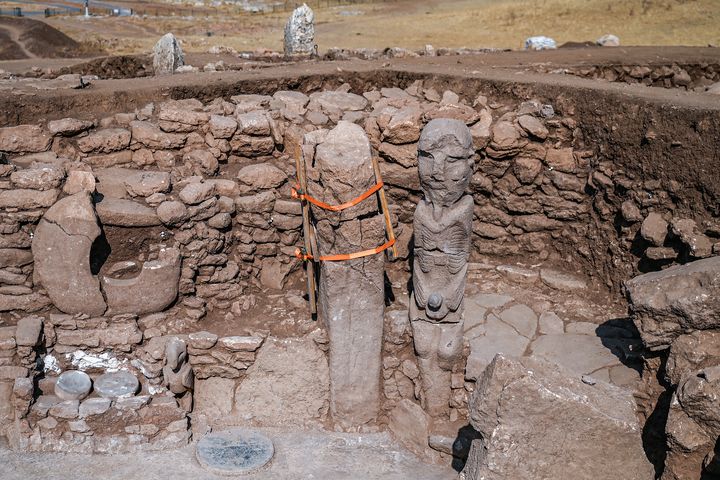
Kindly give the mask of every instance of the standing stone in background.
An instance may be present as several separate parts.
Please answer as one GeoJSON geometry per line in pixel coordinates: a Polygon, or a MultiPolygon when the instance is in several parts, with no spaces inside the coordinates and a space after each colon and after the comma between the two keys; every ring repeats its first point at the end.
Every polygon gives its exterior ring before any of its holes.
{"type": "Polygon", "coordinates": [[[315,45],[314,36],[314,14],[311,8],[305,4],[295,9],[285,25],[284,36],[284,48],[285,54],[309,54],[313,53],[315,45]]]}
{"type": "MultiPolygon", "coordinates": [[[[384,254],[378,254],[347,261],[326,261],[320,263],[319,300],[320,315],[329,333],[330,399],[331,415],[338,426],[345,428],[361,426],[374,420],[379,410],[382,342],[384,309],[384,254]]],[[[309,194],[323,202],[336,205],[352,200],[375,184],[369,140],[361,126],[341,120],[327,135],[325,141],[317,146],[315,160],[307,159],[308,186],[309,194]]],[[[320,255],[356,252],[374,248],[384,243],[384,223],[374,196],[339,213],[312,206],[312,212],[316,222],[318,247],[320,255]]]]}
{"type": "Polygon", "coordinates": [[[177,68],[184,65],[184,55],[179,42],[172,33],[167,33],[157,42],[153,49],[153,66],[155,75],[162,75],[173,74],[177,68]]]}
{"type": "Polygon", "coordinates": [[[451,390],[451,372],[461,356],[463,344],[463,327],[464,293],[467,275],[467,263],[470,253],[474,202],[472,196],[464,194],[473,172],[474,152],[471,132],[463,122],[451,119],[435,119],[428,123],[421,133],[418,145],[418,172],[424,198],[418,203],[414,216],[413,290],[409,309],[415,347],[418,357],[422,385],[421,402],[426,411],[433,417],[448,415],[451,390]]]}
{"type": "Polygon", "coordinates": [[[606,34],[597,39],[596,44],[600,46],[607,47],[615,47],[620,46],[620,39],[616,35],[610,34],[606,34]]]}

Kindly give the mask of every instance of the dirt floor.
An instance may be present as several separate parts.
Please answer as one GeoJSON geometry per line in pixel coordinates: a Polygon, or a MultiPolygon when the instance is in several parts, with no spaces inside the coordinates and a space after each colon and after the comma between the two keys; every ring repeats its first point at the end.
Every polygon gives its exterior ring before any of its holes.
{"type": "MultiPolygon", "coordinates": [[[[267,429],[263,432],[274,442],[275,455],[268,467],[261,472],[241,477],[250,480],[292,480],[305,479],[328,480],[346,479],[367,480],[401,480],[412,478],[427,480],[443,480],[455,477],[456,472],[447,467],[426,465],[392,441],[388,434],[347,434],[327,432],[292,432],[267,429]]],[[[195,458],[194,445],[178,450],[163,452],[147,452],[119,455],[52,454],[46,453],[15,453],[0,444],[0,460],[3,466],[2,480],[123,480],[132,479],[156,480],[172,478],[178,480],[219,479],[232,477],[215,475],[202,469],[195,458]]]]}

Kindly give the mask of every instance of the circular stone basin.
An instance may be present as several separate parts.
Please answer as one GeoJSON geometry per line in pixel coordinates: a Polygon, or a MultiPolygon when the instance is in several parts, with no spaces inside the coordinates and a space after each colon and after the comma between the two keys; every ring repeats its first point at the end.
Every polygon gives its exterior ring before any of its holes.
{"type": "Polygon", "coordinates": [[[114,399],[117,398],[125,398],[132,397],[138,391],[139,385],[138,379],[132,374],[126,371],[120,371],[103,374],[94,381],[95,391],[102,397],[114,399]]]}
{"type": "Polygon", "coordinates": [[[92,387],[92,379],[84,372],[76,370],[64,371],[58,378],[54,390],[56,396],[64,400],[82,400],[89,394],[92,387]]]}
{"type": "Polygon", "coordinates": [[[196,456],[201,466],[216,474],[223,475],[235,475],[252,473],[266,466],[272,458],[274,453],[274,448],[270,439],[259,432],[251,429],[238,428],[224,431],[211,433],[202,438],[198,443],[196,449],[196,456]]]}

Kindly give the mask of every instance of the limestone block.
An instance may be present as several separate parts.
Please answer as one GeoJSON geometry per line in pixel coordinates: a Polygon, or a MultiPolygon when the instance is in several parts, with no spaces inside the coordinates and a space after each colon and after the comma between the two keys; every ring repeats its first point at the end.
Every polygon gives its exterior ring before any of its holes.
{"type": "Polygon", "coordinates": [[[141,203],[130,200],[107,197],[96,204],[96,212],[102,224],[129,227],[144,227],[160,225],[161,222],[155,210],[141,203]]]}
{"type": "Polygon", "coordinates": [[[106,308],[97,277],[93,276],[90,270],[90,253],[93,241],[101,233],[88,192],[82,192],[62,199],[46,212],[35,231],[32,248],[35,265],[35,273],[55,306],[65,313],[85,313],[89,315],[102,315],[106,308]]]}
{"type": "Polygon", "coordinates": [[[124,181],[125,186],[128,194],[133,197],[147,197],[155,193],[166,192],[170,186],[170,173],[163,172],[138,171],[127,176],[124,181]]]}
{"type": "Polygon", "coordinates": [[[469,403],[471,425],[480,433],[481,438],[473,441],[469,457],[461,476],[465,480],[525,478],[550,478],[558,480],[595,480],[602,471],[602,478],[609,480],[647,480],[653,477],[654,471],[642,448],[641,429],[635,415],[635,402],[630,392],[603,382],[598,382],[591,386],[583,383],[578,375],[545,361],[525,358],[514,359],[498,354],[480,379],[469,403]]]}
{"type": "Polygon", "coordinates": [[[94,126],[93,122],[70,118],[62,118],[64,119],[55,120],[48,122],[47,126],[49,131],[52,135],[69,136],[73,136],[84,131],[88,130],[94,126]]]}
{"type": "Polygon", "coordinates": [[[51,207],[55,202],[59,194],[59,190],[55,189],[40,191],[28,189],[17,189],[13,190],[4,190],[0,191],[0,208],[17,208],[21,210],[27,210],[51,207]]]}
{"type": "Polygon", "coordinates": [[[140,273],[133,278],[121,279],[102,276],[102,284],[111,314],[130,313],[140,315],[162,311],[174,301],[177,297],[181,265],[180,251],[175,248],[164,248],[159,251],[159,259],[145,262],[140,273]]]}
{"type": "Polygon", "coordinates": [[[52,165],[45,165],[30,169],[15,171],[10,176],[10,180],[16,188],[23,188],[37,190],[48,190],[58,188],[65,176],[64,171],[59,167],[52,165]]]}
{"type": "Polygon", "coordinates": [[[168,133],[164,132],[150,122],[144,121],[133,121],[130,124],[133,142],[137,142],[149,148],[161,150],[175,149],[183,147],[186,141],[186,135],[173,133],[168,133]]]}
{"type": "Polygon", "coordinates": [[[654,350],[666,349],[678,335],[695,331],[716,328],[720,325],[720,257],[716,256],[682,265],[673,266],[664,270],[640,275],[626,282],[625,286],[634,322],[645,345],[654,350]]]}
{"type": "Polygon", "coordinates": [[[121,128],[111,128],[100,130],[77,140],[78,148],[84,153],[110,153],[125,149],[129,146],[131,138],[131,132],[121,128]]]}
{"type": "Polygon", "coordinates": [[[52,140],[52,136],[48,135],[39,125],[20,125],[19,126],[0,128],[0,151],[16,153],[30,153],[43,152],[49,149],[52,140]]]}
{"type": "Polygon", "coordinates": [[[238,172],[237,177],[239,181],[243,184],[258,190],[276,188],[283,184],[287,179],[287,174],[273,165],[268,163],[262,163],[244,167],[238,172]]]}
{"type": "Polygon", "coordinates": [[[15,337],[17,345],[33,347],[40,344],[43,326],[43,318],[36,316],[23,317],[18,321],[16,333],[15,337]]]}

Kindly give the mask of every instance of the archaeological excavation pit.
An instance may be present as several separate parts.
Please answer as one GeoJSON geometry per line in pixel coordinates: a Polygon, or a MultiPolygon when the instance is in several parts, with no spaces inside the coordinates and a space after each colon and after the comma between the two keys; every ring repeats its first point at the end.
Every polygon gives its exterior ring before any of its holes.
{"type": "MultiPolygon", "coordinates": [[[[600,479],[711,479],[719,475],[720,395],[720,100],[669,81],[630,86],[587,78],[610,69],[604,63],[575,65],[572,76],[508,65],[489,70],[482,55],[364,61],[308,62],[250,71],[94,82],[92,88],[0,96],[0,434],[7,438],[0,451],[12,478],[46,478],[53,466],[93,478],[135,478],[142,473],[191,478],[222,478],[226,473],[196,460],[209,451],[234,468],[248,468],[241,478],[600,479]],[[263,459],[226,457],[228,451],[262,455],[263,459]],[[385,220],[381,194],[386,198],[394,245],[385,220]],[[370,250],[364,257],[334,259],[328,257],[370,250]],[[308,294],[310,270],[316,290],[308,294]]],[[[714,79],[713,65],[684,59],[683,71],[714,79]]],[[[682,79],[676,61],[649,69],[682,79]]]]}

